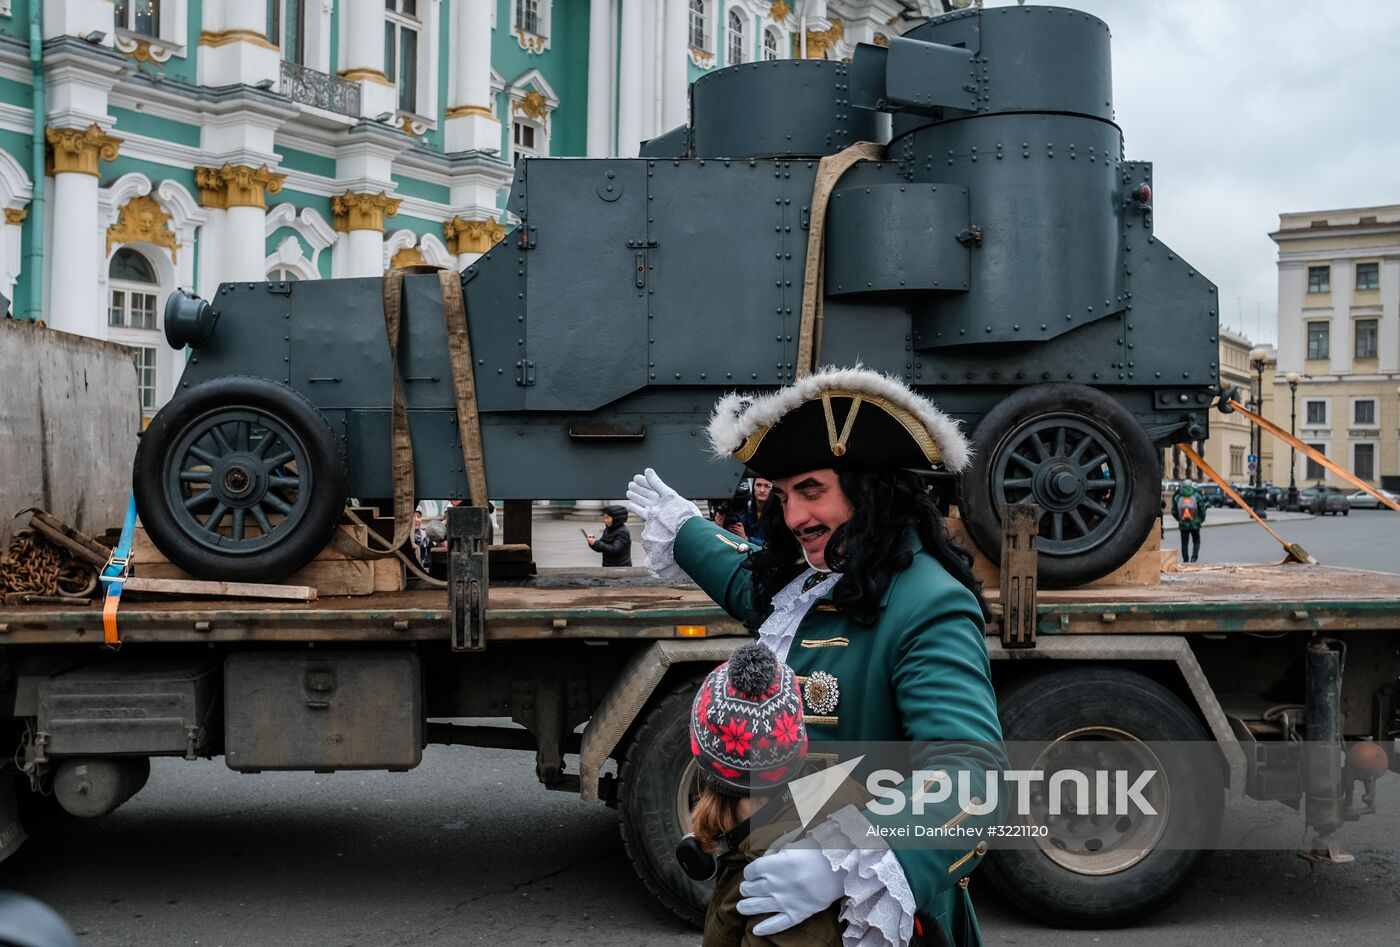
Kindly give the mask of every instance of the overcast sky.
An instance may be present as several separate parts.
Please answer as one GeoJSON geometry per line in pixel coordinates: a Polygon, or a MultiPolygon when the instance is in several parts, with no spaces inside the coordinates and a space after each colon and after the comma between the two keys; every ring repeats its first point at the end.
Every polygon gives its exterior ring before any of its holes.
{"type": "MultiPolygon", "coordinates": [[[[1062,0],[1054,4],[1091,12],[1107,22],[1113,35],[1114,104],[1128,159],[1154,162],[1154,232],[1220,287],[1222,322],[1257,341],[1274,342],[1277,301],[1276,246],[1267,234],[1277,229],[1279,213],[1400,203],[1400,0],[1062,0]]],[[[1015,0],[988,0],[987,7],[1008,5],[1015,0]]]]}

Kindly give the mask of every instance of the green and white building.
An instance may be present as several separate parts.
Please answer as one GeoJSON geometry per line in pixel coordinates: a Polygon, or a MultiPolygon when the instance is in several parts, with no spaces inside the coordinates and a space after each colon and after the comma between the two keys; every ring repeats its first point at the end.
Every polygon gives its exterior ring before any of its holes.
{"type": "Polygon", "coordinates": [[[133,344],[141,350],[143,408],[150,414],[172,394],[184,357],[162,343],[162,305],[177,286],[211,298],[221,282],[376,275],[406,262],[462,267],[502,238],[510,222],[501,210],[516,161],[525,156],[635,156],[642,141],[686,122],[688,84],[707,71],[740,62],[791,57],[848,58],[858,42],[882,42],[942,7],[937,0],[232,0],[0,0],[0,285],[16,317],[42,319],[60,330],[133,344]]]}

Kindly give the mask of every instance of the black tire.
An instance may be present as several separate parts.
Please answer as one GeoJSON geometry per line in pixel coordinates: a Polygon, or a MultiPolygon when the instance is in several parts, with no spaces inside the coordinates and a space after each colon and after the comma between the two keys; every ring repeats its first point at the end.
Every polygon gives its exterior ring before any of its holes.
{"type": "Polygon", "coordinates": [[[1124,564],[1139,550],[1157,520],[1160,506],[1160,458],[1145,430],[1121,404],[1096,389],[1074,384],[1047,384],[1018,390],[995,406],[978,425],[972,439],[974,462],[961,478],[959,510],[970,534],[983,553],[994,562],[999,561],[1002,539],[1002,507],[1011,502],[1034,501],[1044,510],[1038,542],[1039,583],[1046,588],[1068,588],[1101,578],[1124,564]],[[1020,451],[1035,442],[1050,452],[1027,477],[1029,466],[1020,451]]]}
{"type": "Polygon", "coordinates": [[[619,768],[619,805],[623,843],[628,856],[645,886],[664,906],[689,923],[701,927],[713,888],[713,882],[697,882],[684,873],[675,855],[676,845],[689,829],[688,811],[684,822],[677,816],[678,793],[689,790],[696,783],[689,746],[689,715],[698,682],[693,680],[666,696],[649,709],[634,737],[619,768]]]}
{"type": "Polygon", "coordinates": [[[1056,851],[1058,861],[1039,847],[994,849],[979,872],[1014,906],[1030,916],[1053,925],[1078,928],[1116,927],[1140,920],[1171,902],[1182,890],[1203,861],[1217,837],[1223,808],[1223,777],[1201,776],[1203,759],[1211,766],[1219,765],[1219,756],[1209,733],[1188,706],[1160,684],[1137,672],[1101,667],[1083,667],[1055,671],[1024,680],[997,699],[1013,768],[1028,768],[1038,744],[1042,745],[1088,727],[1123,732],[1144,743],[1150,741],[1170,787],[1165,823],[1157,846],[1143,845],[1144,857],[1113,873],[1093,875],[1066,865],[1074,859],[1056,851]],[[1199,752],[1186,752],[1181,743],[1200,743],[1199,752]]]}
{"type": "Polygon", "coordinates": [[[269,379],[235,376],[208,381],[178,395],[157,413],[139,442],[134,465],[133,488],[142,525],[161,552],[187,572],[205,579],[257,582],[281,580],[311,560],[330,539],[342,515],[346,493],[345,463],[338,439],[320,411],[300,393],[269,379]]]}

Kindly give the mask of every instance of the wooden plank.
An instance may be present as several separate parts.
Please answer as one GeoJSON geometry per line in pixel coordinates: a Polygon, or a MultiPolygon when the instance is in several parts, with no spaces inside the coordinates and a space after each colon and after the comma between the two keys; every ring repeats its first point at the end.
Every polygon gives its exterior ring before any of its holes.
{"type": "MultiPolygon", "coordinates": [[[[1105,577],[1077,588],[1084,589],[1121,589],[1154,586],[1160,581],[1163,566],[1160,554],[1160,531],[1154,527],[1140,548],[1129,561],[1105,577]]],[[[950,536],[956,543],[974,554],[973,574],[988,590],[1000,587],[1001,579],[999,566],[981,554],[976,544],[967,533],[963,522],[954,508],[945,519],[950,536]]]]}
{"type": "MultiPolygon", "coordinates": [[[[371,595],[374,591],[376,579],[374,562],[358,560],[315,560],[286,578],[288,584],[314,587],[323,597],[371,595]]],[[[197,581],[171,562],[138,564],[135,573],[144,578],[192,582],[197,581]]]]}
{"type": "Polygon", "coordinates": [[[307,586],[233,582],[222,582],[185,579],[166,579],[132,576],[125,580],[124,591],[187,596],[204,596],[220,598],[243,598],[274,599],[309,602],[317,599],[317,590],[307,586]]]}
{"type": "MultiPolygon", "coordinates": [[[[143,528],[138,526],[134,531],[131,555],[132,562],[137,564],[166,563],[171,562],[155,545],[143,528]]],[[[315,560],[345,560],[350,557],[331,542],[318,553],[315,560]]],[[[362,544],[367,543],[368,529],[361,525],[345,524],[339,528],[362,544]]]]}

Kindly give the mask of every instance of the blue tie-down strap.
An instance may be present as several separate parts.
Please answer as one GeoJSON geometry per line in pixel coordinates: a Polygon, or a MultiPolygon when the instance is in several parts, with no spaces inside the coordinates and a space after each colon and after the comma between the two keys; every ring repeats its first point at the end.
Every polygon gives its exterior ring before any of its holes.
{"type": "Polygon", "coordinates": [[[137,515],[133,494],[129,499],[125,519],[119,541],[100,577],[106,589],[103,611],[104,641],[107,646],[119,647],[121,643],[117,626],[117,612],[124,582],[127,577],[130,553],[137,515]]]}

